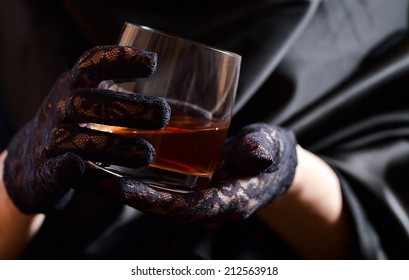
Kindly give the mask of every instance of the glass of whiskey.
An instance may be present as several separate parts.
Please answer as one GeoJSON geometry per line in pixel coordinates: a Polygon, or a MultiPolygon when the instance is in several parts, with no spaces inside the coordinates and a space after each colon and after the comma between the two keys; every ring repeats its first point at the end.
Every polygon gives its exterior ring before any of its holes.
{"type": "Polygon", "coordinates": [[[167,100],[171,108],[171,115],[169,125],[160,130],[139,130],[123,127],[116,127],[91,123],[85,124],[88,128],[115,133],[131,137],[143,138],[150,142],[155,148],[155,158],[149,166],[138,168],[131,168],[124,166],[93,164],[95,168],[99,168],[116,176],[132,177],[153,187],[174,191],[187,192],[205,188],[210,181],[218,165],[230,123],[238,83],[241,60],[241,56],[235,53],[181,38],[144,26],[129,23],[125,23],[119,39],[118,45],[130,46],[157,53],[157,70],[151,77],[123,83],[108,81],[102,83],[100,87],[146,95],[160,96],[167,100]]]}

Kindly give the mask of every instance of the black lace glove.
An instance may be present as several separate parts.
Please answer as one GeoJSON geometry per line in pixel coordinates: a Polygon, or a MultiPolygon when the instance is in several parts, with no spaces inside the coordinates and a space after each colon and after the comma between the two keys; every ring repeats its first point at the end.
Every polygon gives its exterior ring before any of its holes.
{"type": "Polygon", "coordinates": [[[133,139],[109,133],[94,131],[81,127],[79,123],[99,123],[143,129],[158,129],[169,123],[170,109],[167,103],[161,98],[114,92],[96,88],[101,81],[110,79],[117,80],[149,77],[154,72],[156,65],[156,54],[139,50],[130,47],[106,46],[89,50],[79,59],[71,71],[66,72],[59,78],[33,119],[16,134],[7,147],[8,154],[4,165],[4,181],[9,195],[17,207],[25,213],[45,212],[61,201],[73,184],[83,173],[85,168],[84,159],[138,167],[150,163],[155,152],[151,144],[141,139],[133,139]]]}
{"type": "Polygon", "coordinates": [[[247,218],[258,209],[273,201],[284,194],[292,183],[297,163],[296,150],[296,140],[293,133],[282,128],[259,123],[245,127],[236,135],[227,140],[223,158],[224,162],[222,167],[215,175],[207,189],[189,193],[180,193],[158,190],[133,180],[125,178],[119,178],[112,182],[110,190],[125,203],[132,207],[143,211],[168,217],[178,222],[235,220],[247,218]]]}

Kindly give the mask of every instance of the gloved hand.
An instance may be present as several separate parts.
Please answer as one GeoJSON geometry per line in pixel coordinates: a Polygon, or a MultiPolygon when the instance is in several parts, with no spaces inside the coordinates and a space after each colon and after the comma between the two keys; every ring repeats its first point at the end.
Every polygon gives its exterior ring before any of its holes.
{"type": "Polygon", "coordinates": [[[296,140],[293,133],[283,128],[260,123],[246,126],[236,135],[227,140],[223,157],[223,164],[221,168],[214,176],[208,188],[188,193],[178,193],[155,189],[137,181],[127,178],[117,178],[111,184],[110,190],[117,197],[130,206],[145,212],[161,215],[180,222],[203,221],[201,222],[244,219],[248,217],[258,209],[273,201],[284,194],[292,183],[297,163],[296,148],[296,140]]]}
{"type": "Polygon", "coordinates": [[[130,47],[107,46],[90,49],[78,60],[74,67],[59,78],[33,119],[17,133],[8,145],[4,169],[4,181],[9,195],[17,207],[24,213],[46,212],[59,202],[82,174],[85,168],[84,160],[114,163],[137,167],[148,164],[153,159],[154,149],[146,140],[129,138],[114,134],[90,130],[80,126],[81,123],[96,123],[145,129],[158,129],[168,124],[170,113],[170,107],[164,99],[133,94],[120,93],[96,88],[102,80],[125,80],[148,77],[154,72],[156,65],[156,54],[139,50],[130,47]]]}

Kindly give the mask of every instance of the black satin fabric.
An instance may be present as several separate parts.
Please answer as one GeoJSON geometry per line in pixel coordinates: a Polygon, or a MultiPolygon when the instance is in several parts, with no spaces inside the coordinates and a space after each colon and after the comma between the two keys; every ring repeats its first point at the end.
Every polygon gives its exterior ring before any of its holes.
{"type": "MultiPolygon", "coordinates": [[[[42,53],[39,47],[53,45],[52,53],[43,53],[43,57],[54,58],[47,65],[35,55],[13,73],[4,73],[3,92],[12,93],[15,97],[6,96],[5,100],[19,118],[19,104],[10,104],[19,94],[28,95],[23,85],[16,86],[15,80],[30,76],[30,63],[41,62],[44,78],[34,75],[36,79],[27,83],[41,83],[29,95],[41,96],[47,93],[39,90],[48,86],[58,70],[70,65],[88,47],[99,44],[114,43],[124,21],[141,24],[239,53],[244,56],[234,117],[230,133],[234,133],[245,124],[261,121],[293,129],[301,145],[326,160],[339,176],[351,219],[354,224],[357,238],[356,249],[351,258],[384,259],[409,259],[409,96],[407,92],[409,68],[408,0],[317,0],[203,1],[194,5],[192,1],[148,1],[144,4],[126,0],[114,1],[70,1],[40,1],[36,2],[3,0],[4,5],[17,14],[26,8],[30,13],[27,28],[35,33],[25,33],[28,38],[5,37],[8,20],[3,17],[2,56],[8,50],[16,57],[29,47],[32,53],[42,53]],[[36,42],[36,34],[61,34],[66,36],[56,36],[49,42],[36,42]],[[26,45],[17,44],[19,40],[26,40],[26,45]],[[78,15],[88,15],[80,20],[78,15]],[[16,8],[16,2],[24,5],[16,8]]],[[[297,258],[293,251],[254,217],[241,223],[212,228],[193,225],[179,225],[124,208],[106,198],[102,201],[91,195],[77,194],[77,199],[63,211],[51,214],[42,230],[26,252],[25,258],[135,258],[162,259],[177,258],[250,259],[297,258]]]]}

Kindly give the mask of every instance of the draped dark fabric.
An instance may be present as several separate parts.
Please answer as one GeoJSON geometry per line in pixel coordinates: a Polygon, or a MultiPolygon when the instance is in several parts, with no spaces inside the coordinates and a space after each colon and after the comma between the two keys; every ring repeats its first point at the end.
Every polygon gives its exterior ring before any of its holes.
{"type": "MultiPolygon", "coordinates": [[[[295,132],[300,145],[322,157],[338,174],[357,236],[356,253],[350,258],[389,259],[407,259],[409,254],[409,95],[407,91],[409,80],[408,0],[328,0],[192,1],[171,1],[157,0],[134,4],[138,1],[18,1],[4,0],[0,3],[2,58],[2,91],[13,124],[17,127],[29,118],[62,69],[70,67],[86,48],[96,45],[115,43],[124,21],[137,23],[236,52],[242,55],[243,61],[234,117],[230,133],[234,133],[245,124],[262,121],[290,128],[295,132]]],[[[175,224],[122,207],[106,198],[77,194],[77,199],[64,210],[50,215],[40,233],[27,250],[25,258],[113,258],[124,259],[211,258],[215,259],[270,258],[292,259],[297,257],[293,251],[254,217],[241,223],[227,225],[217,228],[175,224]]]]}

